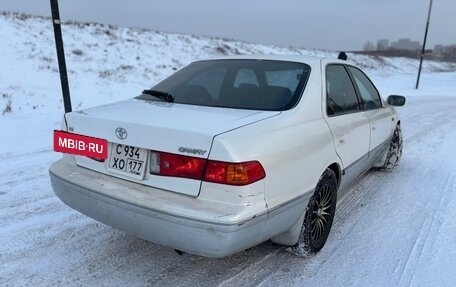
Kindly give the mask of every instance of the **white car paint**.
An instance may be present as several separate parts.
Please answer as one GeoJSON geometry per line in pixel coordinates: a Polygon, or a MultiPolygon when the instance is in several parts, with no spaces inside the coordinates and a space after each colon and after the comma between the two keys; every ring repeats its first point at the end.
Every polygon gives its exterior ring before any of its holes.
{"type": "MultiPolygon", "coordinates": [[[[105,139],[112,143],[124,144],[147,149],[187,155],[179,150],[180,147],[189,147],[204,151],[204,154],[189,154],[196,157],[208,158],[214,136],[239,127],[279,114],[281,112],[226,109],[187,105],[178,105],[160,102],[147,102],[135,99],[124,101],[103,106],[86,109],[82,111],[66,114],[65,118],[71,132],[105,139]],[[127,139],[123,140],[116,137],[115,131],[117,127],[124,127],[128,132],[127,139]]],[[[82,156],[76,156],[76,163],[81,166],[128,180],[180,193],[196,196],[200,190],[200,181],[182,178],[173,178],[153,175],[146,173],[145,179],[137,179],[113,173],[106,168],[106,163],[101,163],[82,156]]],[[[109,155],[111,150],[107,149],[109,155]]]]}

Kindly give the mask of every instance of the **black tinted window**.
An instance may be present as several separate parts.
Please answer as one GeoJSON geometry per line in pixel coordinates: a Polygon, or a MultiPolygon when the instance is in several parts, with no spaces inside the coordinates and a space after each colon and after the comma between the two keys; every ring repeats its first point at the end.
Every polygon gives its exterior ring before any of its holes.
{"type": "Polygon", "coordinates": [[[254,85],[258,87],[259,85],[257,77],[255,73],[252,69],[240,69],[237,74],[236,77],[234,84],[234,87],[238,88],[240,85],[245,84],[249,84],[254,85]]]}
{"type": "Polygon", "coordinates": [[[221,86],[225,75],[227,70],[226,68],[216,67],[207,70],[199,74],[192,79],[188,82],[187,86],[194,87],[204,87],[205,89],[204,93],[207,91],[211,97],[211,99],[215,99],[219,95],[221,86]]]}
{"type": "MultiPolygon", "coordinates": [[[[212,60],[193,63],[172,75],[151,89],[172,94],[175,103],[234,108],[262,110],[284,110],[292,108],[299,99],[310,72],[310,66],[301,63],[266,60],[212,60]]],[[[159,99],[142,95],[138,98],[150,100],[159,100],[159,99]]]]}
{"type": "Polygon", "coordinates": [[[327,102],[327,115],[335,115],[359,110],[359,104],[354,87],[348,74],[344,67],[341,65],[329,65],[326,69],[326,80],[327,102]]]}
{"type": "Polygon", "coordinates": [[[378,92],[374,86],[364,73],[358,69],[354,67],[349,66],[348,68],[352,74],[361,97],[363,103],[364,109],[373,109],[382,107],[380,96],[378,92]]]}
{"type": "Polygon", "coordinates": [[[274,71],[266,71],[265,73],[267,84],[271,86],[275,86],[286,87],[291,90],[292,90],[296,89],[297,85],[298,85],[301,78],[302,69],[288,69],[290,70],[274,71]]]}

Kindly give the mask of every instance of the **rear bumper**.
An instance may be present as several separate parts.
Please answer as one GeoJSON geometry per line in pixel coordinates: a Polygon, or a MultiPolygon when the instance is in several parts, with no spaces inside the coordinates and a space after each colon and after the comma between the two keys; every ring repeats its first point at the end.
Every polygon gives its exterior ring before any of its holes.
{"type": "MultiPolygon", "coordinates": [[[[221,257],[230,255],[248,248],[267,240],[274,231],[270,229],[265,233],[265,227],[268,216],[267,210],[248,219],[234,222],[230,221],[211,221],[206,219],[190,218],[183,213],[177,214],[169,210],[162,210],[158,208],[151,208],[141,205],[136,202],[117,198],[105,193],[100,182],[106,182],[105,186],[115,186],[116,190],[124,188],[125,193],[136,194],[129,182],[122,186],[123,181],[115,178],[79,167],[64,160],[60,160],[51,165],[49,172],[53,189],[57,196],[65,203],[76,210],[94,219],[113,227],[147,240],[163,245],[191,253],[211,257],[221,257]]],[[[221,211],[219,219],[225,216],[226,211],[221,211]]],[[[155,206],[160,206],[159,201],[155,206]]]]}

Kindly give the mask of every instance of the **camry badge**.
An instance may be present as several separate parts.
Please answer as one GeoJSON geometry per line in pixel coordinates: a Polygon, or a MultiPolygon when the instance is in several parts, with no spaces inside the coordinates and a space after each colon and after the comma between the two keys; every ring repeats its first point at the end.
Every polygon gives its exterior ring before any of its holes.
{"type": "Polygon", "coordinates": [[[185,147],[179,147],[178,150],[183,153],[188,153],[195,154],[203,156],[207,151],[207,150],[198,149],[185,147]]]}
{"type": "Polygon", "coordinates": [[[116,127],[115,133],[118,138],[122,140],[126,139],[127,137],[127,132],[124,128],[120,127],[118,127],[117,129],[116,127]]]}

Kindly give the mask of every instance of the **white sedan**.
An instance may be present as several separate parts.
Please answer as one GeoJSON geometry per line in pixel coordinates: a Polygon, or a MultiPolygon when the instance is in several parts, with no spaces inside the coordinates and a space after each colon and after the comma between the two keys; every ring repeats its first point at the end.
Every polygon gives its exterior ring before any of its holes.
{"type": "Polygon", "coordinates": [[[65,114],[61,130],[77,134],[104,139],[109,143],[107,160],[66,154],[49,168],[53,188],[58,197],[71,207],[103,223],[145,239],[182,251],[210,257],[228,256],[268,240],[291,247],[293,253],[304,254],[319,252],[327,240],[336,210],[337,194],[372,167],[389,171],[398,163],[402,150],[400,120],[393,106],[403,106],[406,98],[392,95],[385,102],[367,76],[353,64],[343,60],[296,56],[244,56],[199,61],[192,63],[133,99],[65,114]]]}

